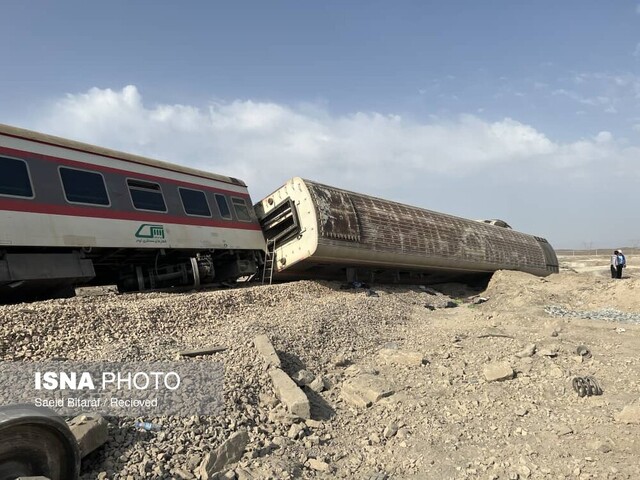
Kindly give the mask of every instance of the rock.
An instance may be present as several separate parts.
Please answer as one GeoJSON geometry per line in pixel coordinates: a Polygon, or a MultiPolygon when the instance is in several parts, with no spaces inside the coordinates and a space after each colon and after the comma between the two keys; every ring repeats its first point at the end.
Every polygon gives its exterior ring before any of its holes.
{"type": "Polygon", "coordinates": [[[589,443],[588,446],[590,449],[595,451],[599,453],[609,453],[612,449],[609,443],[598,440],[589,443]]]}
{"type": "Polygon", "coordinates": [[[272,366],[277,368],[281,368],[281,361],[276,352],[267,335],[260,335],[254,338],[254,345],[260,354],[267,365],[272,366]]]}
{"type": "Polygon", "coordinates": [[[386,364],[391,364],[413,366],[419,366],[425,363],[424,357],[421,353],[413,351],[409,351],[386,348],[382,348],[378,353],[379,360],[386,364]]]}
{"type": "Polygon", "coordinates": [[[543,348],[545,349],[541,349],[537,352],[539,356],[555,357],[559,354],[557,348],[543,348]]]}
{"type": "Polygon", "coordinates": [[[445,303],[444,308],[453,308],[458,307],[458,303],[449,300],[445,303]]]}
{"type": "Polygon", "coordinates": [[[536,344],[532,343],[527,345],[521,350],[516,353],[515,356],[519,358],[524,358],[533,356],[536,350],[536,344]]]}
{"type": "Polygon", "coordinates": [[[312,382],[307,385],[309,388],[317,393],[319,393],[327,389],[327,383],[324,377],[319,375],[312,382]]]}
{"type": "Polygon", "coordinates": [[[573,429],[567,425],[562,424],[554,425],[554,429],[557,435],[560,436],[568,435],[573,433],[573,429]]]}
{"type": "Polygon", "coordinates": [[[488,382],[508,380],[514,377],[515,373],[511,366],[507,362],[501,361],[503,362],[497,362],[485,365],[483,369],[483,373],[485,377],[488,382]]]}
{"type": "Polygon", "coordinates": [[[311,458],[307,460],[306,465],[310,468],[317,471],[324,472],[329,472],[330,470],[330,465],[325,462],[319,460],[317,459],[311,458]]]}
{"type": "Polygon", "coordinates": [[[550,377],[555,378],[561,378],[565,375],[563,370],[557,366],[554,365],[549,369],[548,374],[550,377]]]}
{"type": "Polygon", "coordinates": [[[391,438],[397,434],[398,430],[398,424],[395,422],[391,422],[385,428],[383,432],[383,436],[388,439],[391,438]]]}
{"type": "Polygon", "coordinates": [[[302,369],[297,372],[292,378],[300,386],[304,386],[309,384],[314,381],[315,377],[312,373],[307,370],[302,369]]]}
{"type": "Polygon", "coordinates": [[[81,456],[84,457],[102,445],[107,441],[108,433],[108,423],[100,414],[91,414],[87,415],[79,415],[68,422],[71,431],[79,445],[81,456]]]}
{"type": "Polygon", "coordinates": [[[303,435],[304,437],[304,426],[300,424],[292,424],[287,434],[287,437],[294,440],[297,439],[302,438],[303,435]]]}
{"type": "Polygon", "coordinates": [[[357,376],[363,374],[378,375],[378,370],[374,368],[367,365],[351,365],[345,369],[344,373],[348,376],[357,376]]]}
{"type": "Polygon", "coordinates": [[[271,395],[261,392],[258,397],[259,399],[260,404],[265,406],[268,407],[273,407],[277,405],[278,404],[278,400],[274,397],[271,395]]]}
{"type": "Polygon", "coordinates": [[[213,478],[216,473],[220,471],[226,466],[239,461],[242,457],[249,439],[248,433],[245,429],[235,433],[221,445],[213,453],[207,453],[203,459],[197,472],[202,480],[209,480],[213,478]]]}
{"type": "Polygon", "coordinates": [[[289,412],[302,418],[306,419],[310,418],[310,404],[306,395],[284,371],[277,368],[269,371],[273,383],[273,387],[277,397],[287,408],[289,412]]]}
{"type": "Polygon", "coordinates": [[[332,358],[331,362],[334,367],[344,367],[350,365],[351,361],[350,362],[349,358],[344,355],[337,355],[332,358]]]}
{"type": "Polygon", "coordinates": [[[195,478],[193,474],[184,470],[180,468],[175,468],[173,472],[174,474],[175,475],[181,479],[186,480],[191,480],[195,478]]]}
{"type": "Polygon", "coordinates": [[[393,394],[394,390],[391,384],[386,380],[380,376],[369,374],[362,374],[344,382],[342,386],[341,393],[342,398],[348,403],[357,407],[367,407],[381,399],[389,396],[393,394]]]}
{"type": "Polygon", "coordinates": [[[615,417],[617,421],[627,424],[640,424],[640,403],[635,405],[629,405],[625,406],[621,412],[615,417]]]}

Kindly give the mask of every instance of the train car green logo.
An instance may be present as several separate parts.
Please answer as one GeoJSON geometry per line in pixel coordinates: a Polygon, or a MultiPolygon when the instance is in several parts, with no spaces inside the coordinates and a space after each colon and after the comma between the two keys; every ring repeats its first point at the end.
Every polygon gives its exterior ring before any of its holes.
{"type": "Polygon", "coordinates": [[[165,231],[163,225],[151,224],[141,224],[135,234],[136,238],[142,241],[149,241],[156,242],[160,243],[165,241],[165,231]]]}

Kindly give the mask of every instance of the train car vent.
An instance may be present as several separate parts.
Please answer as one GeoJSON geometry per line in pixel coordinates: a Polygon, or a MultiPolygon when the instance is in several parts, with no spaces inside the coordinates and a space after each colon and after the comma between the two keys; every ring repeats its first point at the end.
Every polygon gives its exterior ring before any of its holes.
{"type": "Polygon", "coordinates": [[[280,245],[297,236],[300,231],[300,225],[294,202],[289,198],[278,205],[259,221],[267,241],[275,241],[280,245]]]}

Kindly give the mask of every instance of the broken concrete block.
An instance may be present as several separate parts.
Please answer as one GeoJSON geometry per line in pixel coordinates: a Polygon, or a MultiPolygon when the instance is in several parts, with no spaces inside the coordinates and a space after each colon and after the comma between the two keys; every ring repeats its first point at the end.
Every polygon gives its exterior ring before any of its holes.
{"type": "Polygon", "coordinates": [[[281,368],[281,363],[280,359],[277,354],[267,335],[260,335],[254,338],[254,345],[263,358],[265,362],[269,365],[277,368],[281,368]]]}
{"type": "Polygon", "coordinates": [[[390,382],[379,376],[368,374],[363,374],[348,380],[343,383],[341,391],[341,395],[343,399],[352,405],[358,407],[367,407],[381,399],[390,396],[395,392],[390,382]]]}
{"type": "Polygon", "coordinates": [[[76,417],[67,423],[79,446],[81,457],[84,457],[102,445],[107,441],[108,431],[108,423],[100,414],[84,414],[76,417]]]}
{"type": "Polygon", "coordinates": [[[248,434],[246,430],[242,430],[232,435],[220,446],[213,452],[206,454],[196,473],[199,473],[201,480],[210,480],[215,478],[215,474],[227,466],[240,460],[242,457],[249,440],[248,434]]]}
{"type": "Polygon", "coordinates": [[[411,366],[421,366],[424,362],[424,357],[420,352],[400,350],[391,348],[383,348],[378,352],[378,356],[381,361],[386,364],[404,365],[411,366]]]}
{"type": "Polygon", "coordinates": [[[287,408],[289,412],[302,418],[306,419],[310,418],[310,404],[306,395],[285,372],[277,368],[269,371],[273,383],[273,387],[277,397],[287,408]]]}
{"type": "Polygon", "coordinates": [[[488,382],[499,381],[510,379],[514,377],[515,373],[509,363],[502,361],[504,362],[497,362],[485,365],[483,369],[484,376],[488,382]]]}

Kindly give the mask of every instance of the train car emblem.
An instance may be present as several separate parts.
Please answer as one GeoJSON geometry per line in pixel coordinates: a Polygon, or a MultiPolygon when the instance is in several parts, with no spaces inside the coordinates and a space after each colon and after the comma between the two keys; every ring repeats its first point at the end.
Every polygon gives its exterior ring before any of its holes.
{"type": "Polygon", "coordinates": [[[136,230],[135,236],[139,242],[146,243],[166,243],[165,230],[163,225],[151,224],[141,224],[137,231],[136,230]]]}

